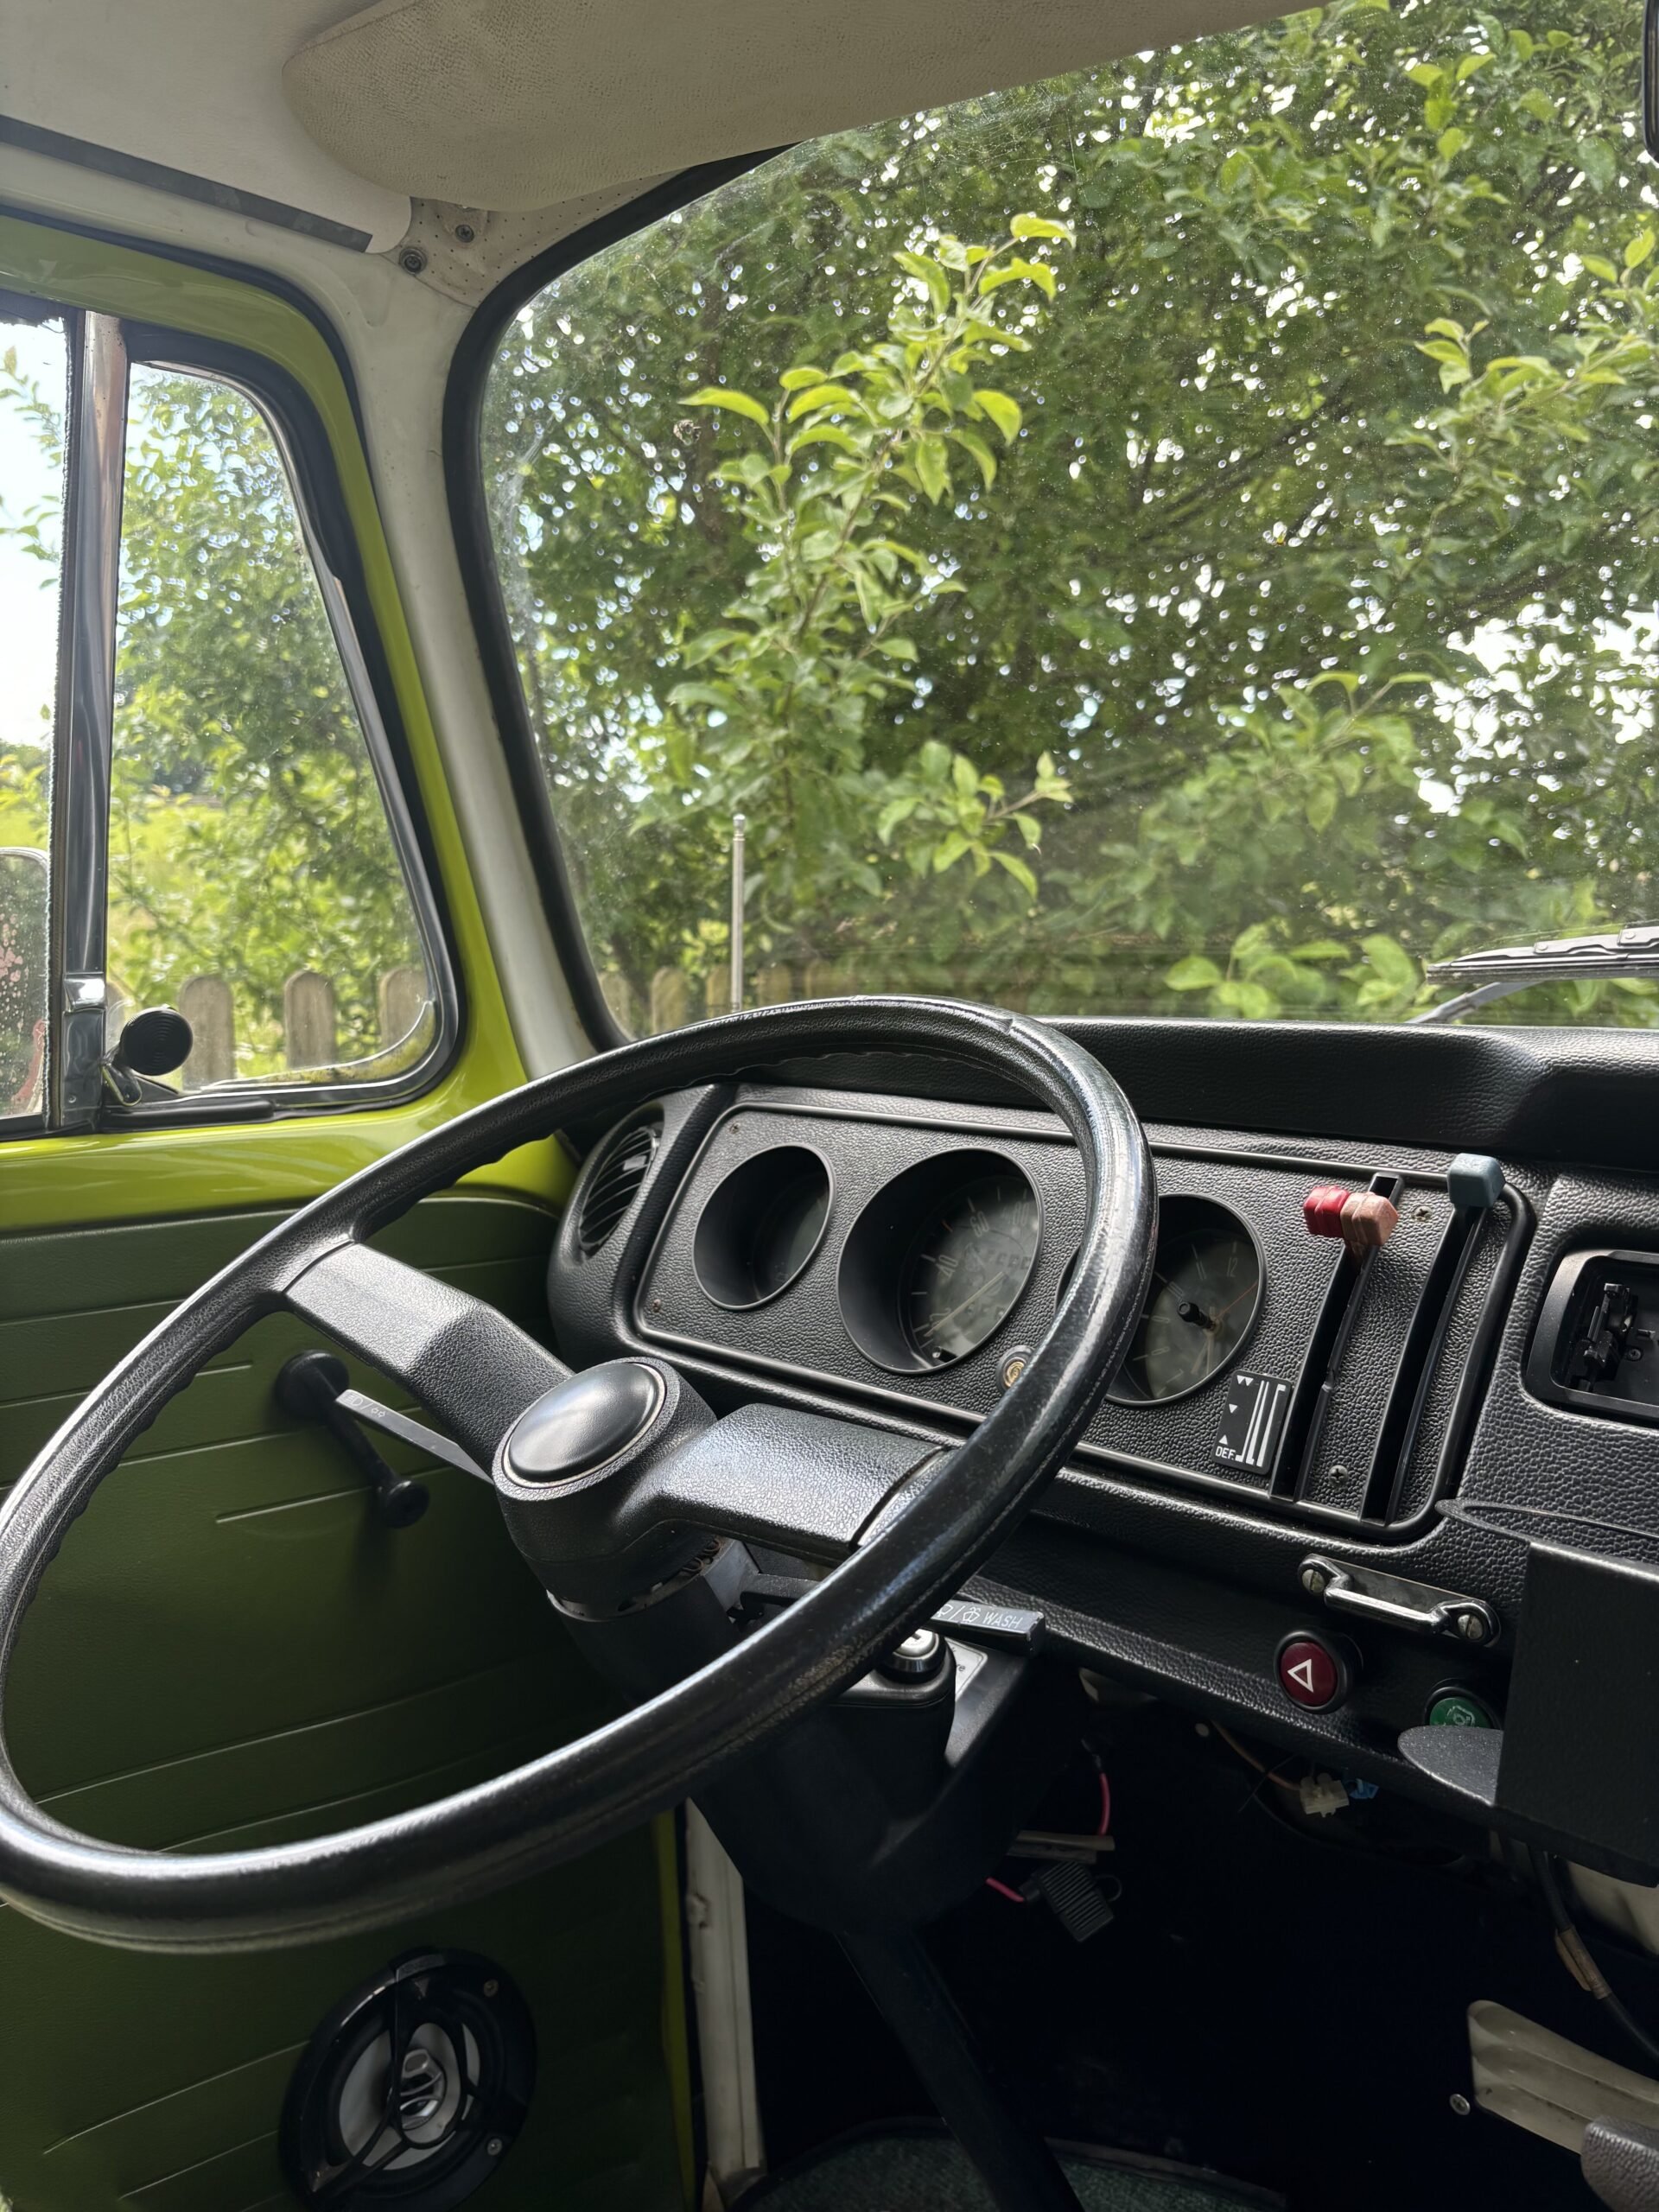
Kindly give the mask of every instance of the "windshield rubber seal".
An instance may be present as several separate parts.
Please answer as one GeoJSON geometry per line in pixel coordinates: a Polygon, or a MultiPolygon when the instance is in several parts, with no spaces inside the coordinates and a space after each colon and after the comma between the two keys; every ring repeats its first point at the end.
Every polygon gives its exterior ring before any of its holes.
{"type": "Polygon", "coordinates": [[[580,1020],[595,1050],[606,1050],[629,1040],[606,1000],[582,923],[519,671],[490,526],[482,449],[483,409],[487,381],[508,324],[524,305],[551,282],[600,252],[777,157],[786,148],[774,148],[687,168],[558,240],[514,270],[480,304],[454,351],[444,396],[442,440],[448,502],[466,596],[513,795],[556,954],[580,1020]]]}

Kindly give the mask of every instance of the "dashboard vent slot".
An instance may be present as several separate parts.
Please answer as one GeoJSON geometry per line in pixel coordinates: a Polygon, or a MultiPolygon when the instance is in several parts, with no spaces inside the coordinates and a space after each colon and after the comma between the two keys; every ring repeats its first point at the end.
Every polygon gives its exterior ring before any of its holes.
{"type": "Polygon", "coordinates": [[[602,1248],[635,1201],[662,1135],[663,1118],[659,1110],[654,1109],[633,1121],[606,1141],[583,1195],[576,1224],[576,1242],[583,1257],[592,1257],[602,1248]]]}

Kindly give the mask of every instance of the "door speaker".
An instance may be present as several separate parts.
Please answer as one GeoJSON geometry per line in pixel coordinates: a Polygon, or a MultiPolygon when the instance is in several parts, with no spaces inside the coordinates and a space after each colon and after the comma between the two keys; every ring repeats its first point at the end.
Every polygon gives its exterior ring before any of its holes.
{"type": "Polygon", "coordinates": [[[342,2002],[316,2030],[290,2082],[283,2113],[279,2148],[289,2183],[302,2204],[344,2212],[395,2207],[397,2212],[443,2212],[462,2202],[496,2170],[524,2126],[535,2082],[535,2039],[528,2011],[511,1979],[493,1961],[468,1952],[416,1950],[396,1960],[342,2002]]]}

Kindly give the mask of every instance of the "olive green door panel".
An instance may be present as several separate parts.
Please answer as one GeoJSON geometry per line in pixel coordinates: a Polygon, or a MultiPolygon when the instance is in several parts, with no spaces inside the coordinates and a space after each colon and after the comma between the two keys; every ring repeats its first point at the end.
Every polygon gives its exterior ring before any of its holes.
{"type": "MultiPolygon", "coordinates": [[[[60,1819],[131,1845],[183,1850],[273,1843],[371,1819],[487,1777],[587,1728],[607,1708],[510,1544],[487,1488],[386,1438],[386,1458],[429,1484],[429,1510],[410,1529],[386,1530],[353,1465],[324,1433],[287,1419],[273,1402],[277,1369],[315,1335],[281,1315],[252,1327],[166,1409],[70,1531],[20,1632],[5,1724],[22,1775],[60,1819]]],[[[255,1959],[181,1960],[134,1956],[72,1942],[0,1909],[0,2185],[21,2212],[240,2212],[284,2202],[274,2145],[283,2089],[311,2028],[351,1986],[414,1943],[449,1942],[494,1955],[521,1985],[536,2020],[541,2060],[535,2117],[479,2205],[581,2212],[664,2212],[681,2202],[679,2160],[664,2052],[664,2003],[678,1992],[666,1967],[658,1838],[646,1834],[512,1892],[378,1936],[255,1959]]],[[[79,1397],[176,1300],[272,1224],[272,1214],[0,1238],[0,1483],[10,1483],[79,1397]]],[[[427,1202],[380,1239],[385,1249],[488,1300],[540,1332],[550,1217],[512,1197],[458,1194],[427,1202]]],[[[359,1386],[406,1408],[409,1395],[355,1362],[359,1386]]]]}

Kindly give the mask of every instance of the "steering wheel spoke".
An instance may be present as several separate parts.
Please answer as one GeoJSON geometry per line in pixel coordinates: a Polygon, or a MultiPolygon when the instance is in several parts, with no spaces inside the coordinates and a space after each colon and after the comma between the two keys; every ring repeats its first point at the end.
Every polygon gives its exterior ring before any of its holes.
{"type": "Polygon", "coordinates": [[[356,1242],[342,1241],[314,1260],[283,1287],[287,1307],[410,1389],[479,1465],[486,1470],[502,1438],[530,1404],[569,1376],[570,1371],[548,1350],[487,1304],[427,1274],[356,1242]]]}
{"type": "Polygon", "coordinates": [[[935,1446],[855,1422],[753,1404],[739,1409],[691,1440],[656,1471],[652,1484],[658,1512],[710,1530],[818,1561],[836,1562],[848,1554],[912,1471],[937,1458],[935,1446]]]}

